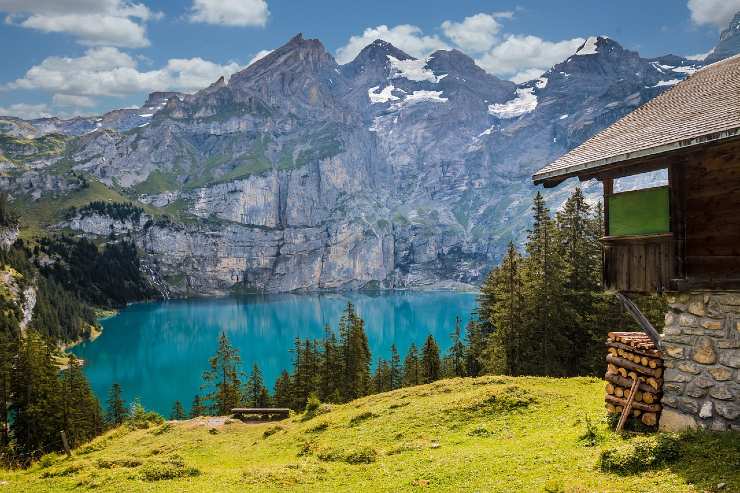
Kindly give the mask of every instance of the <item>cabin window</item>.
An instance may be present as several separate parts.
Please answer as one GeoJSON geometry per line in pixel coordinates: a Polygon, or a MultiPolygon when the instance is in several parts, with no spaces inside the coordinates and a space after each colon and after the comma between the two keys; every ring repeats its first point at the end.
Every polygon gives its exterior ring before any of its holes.
{"type": "Polygon", "coordinates": [[[615,193],[608,197],[609,230],[609,236],[625,236],[658,234],[670,232],[669,191],[667,185],[639,190],[615,193]]]}

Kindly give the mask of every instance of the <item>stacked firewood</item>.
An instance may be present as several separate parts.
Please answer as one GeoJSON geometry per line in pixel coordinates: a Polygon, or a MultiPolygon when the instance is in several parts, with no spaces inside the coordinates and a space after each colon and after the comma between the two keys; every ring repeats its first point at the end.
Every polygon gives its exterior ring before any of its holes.
{"type": "Polygon", "coordinates": [[[606,409],[609,414],[624,414],[624,410],[628,407],[628,416],[642,421],[645,425],[653,426],[657,424],[661,408],[660,399],[662,386],[663,366],[661,354],[649,336],[641,332],[609,332],[606,344],[608,348],[606,382],[606,409]]]}

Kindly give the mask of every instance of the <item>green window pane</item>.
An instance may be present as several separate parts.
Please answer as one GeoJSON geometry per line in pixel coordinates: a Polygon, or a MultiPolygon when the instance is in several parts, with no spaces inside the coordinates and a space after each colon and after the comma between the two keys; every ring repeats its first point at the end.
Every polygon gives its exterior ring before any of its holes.
{"type": "Polygon", "coordinates": [[[609,196],[609,236],[641,235],[665,233],[670,232],[669,193],[667,186],[620,193],[609,196]]]}

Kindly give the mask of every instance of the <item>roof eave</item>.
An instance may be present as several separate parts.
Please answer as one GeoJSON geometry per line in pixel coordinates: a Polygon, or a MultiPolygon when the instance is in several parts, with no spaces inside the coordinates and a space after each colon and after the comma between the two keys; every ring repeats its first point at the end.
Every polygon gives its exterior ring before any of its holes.
{"type": "Polygon", "coordinates": [[[585,175],[594,175],[597,169],[626,161],[633,161],[637,159],[655,156],[677,150],[740,136],[740,127],[727,129],[645,149],[638,150],[583,163],[552,171],[535,173],[532,177],[535,184],[545,184],[551,182],[559,183],[569,178],[585,175]]]}

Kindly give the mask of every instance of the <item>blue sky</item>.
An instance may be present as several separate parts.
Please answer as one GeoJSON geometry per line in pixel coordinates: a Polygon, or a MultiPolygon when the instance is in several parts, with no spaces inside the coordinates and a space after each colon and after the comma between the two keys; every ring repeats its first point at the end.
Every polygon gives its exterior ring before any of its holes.
{"type": "Polygon", "coordinates": [[[336,0],[182,0],[0,0],[0,46],[4,46],[0,75],[0,113],[30,118],[45,115],[93,114],[120,107],[140,105],[149,91],[170,89],[191,92],[246,66],[256,56],[281,45],[298,32],[320,39],[340,63],[348,61],[363,46],[379,36],[419,58],[439,48],[458,48],[472,56],[483,68],[500,77],[522,82],[564,59],[588,36],[605,34],[646,57],[666,54],[695,55],[708,52],[717,42],[720,31],[740,7],[740,0],[622,0],[618,1],[552,0],[464,0],[446,1],[422,0],[351,2],[336,0]]]}

